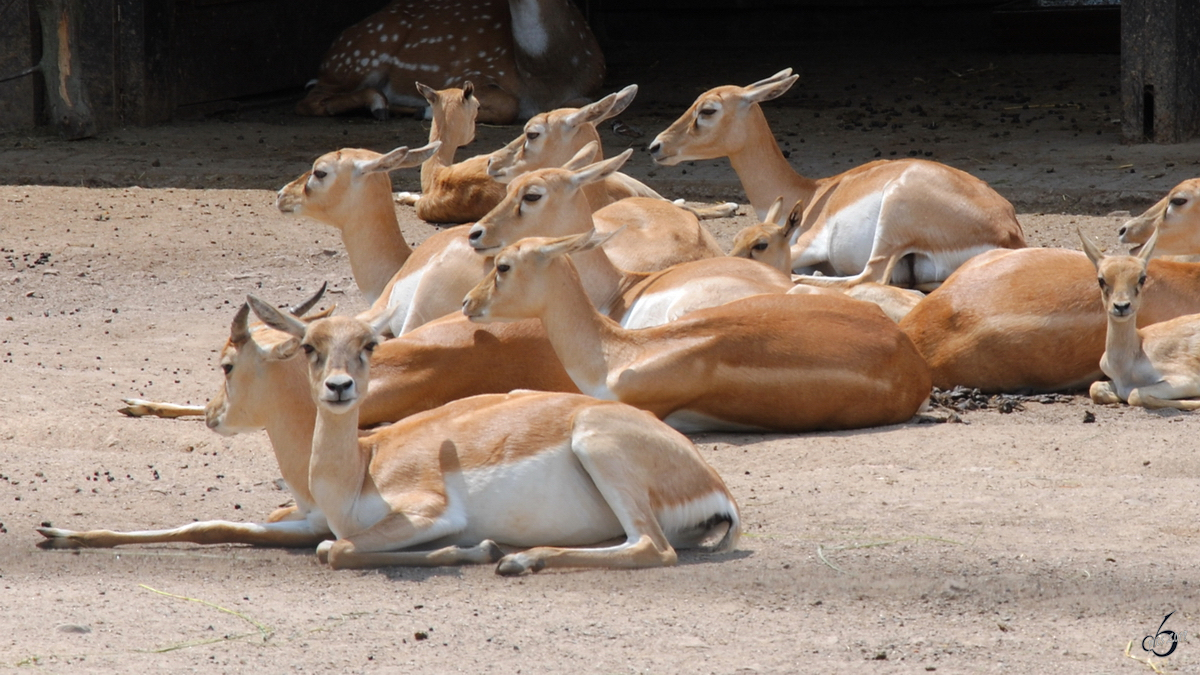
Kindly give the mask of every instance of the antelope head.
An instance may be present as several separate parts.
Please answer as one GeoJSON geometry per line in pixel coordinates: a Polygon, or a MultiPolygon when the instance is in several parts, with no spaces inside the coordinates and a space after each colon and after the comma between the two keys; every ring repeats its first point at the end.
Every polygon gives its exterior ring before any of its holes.
{"type": "MultiPolygon", "coordinates": [[[[1182,182],[1171,190],[1168,195],[1137,217],[1129,220],[1119,228],[1119,241],[1124,244],[1144,244],[1154,232],[1158,234],[1158,252],[1162,255],[1200,255],[1200,178],[1194,178],[1182,182]]],[[[1141,249],[1135,246],[1130,252],[1136,255],[1141,249]]]]}
{"type": "Polygon", "coordinates": [[[351,222],[365,203],[387,203],[391,209],[391,182],[387,172],[399,169],[417,166],[437,152],[442,142],[435,141],[425,146],[411,150],[407,147],[401,147],[385,154],[363,149],[347,148],[325,154],[316,160],[311,169],[281,188],[277,195],[276,204],[281,212],[306,216],[339,228],[346,222],[351,222]]]}
{"type": "Polygon", "coordinates": [[[1092,242],[1080,233],[1084,251],[1096,267],[1098,283],[1106,312],[1110,321],[1124,322],[1135,319],[1141,300],[1141,294],[1147,279],[1147,267],[1155,248],[1157,233],[1153,234],[1136,256],[1132,255],[1105,256],[1092,242]]]}
{"type": "Polygon", "coordinates": [[[783,198],[779,197],[775,200],[762,223],[746,227],[736,235],[730,255],[734,257],[741,257],[754,259],[776,268],[787,274],[791,275],[792,261],[790,245],[792,235],[801,221],[803,203],[798,203],[784,222],[782,216],[783,198]]]}
{"type": "Polygon", "coordinates": [[[596,148],[589,144],[568,162],[568,167],[541,169],[520,176],[508,185],[505,198],[491,211],[470,228],[468,242],[477,252],[488,253],[529,236],[548,236],[567,234],[555,228],[572,228],[574,223],[584,221],[591,222],[591,208],[581,187],[602,180],[619,170],[633,153],[630,149],[615,157],[578,168],[573,167],[594,155],[596,148]]]}
{"type": "Polygon", "coordinates": [[[560,238],[536,237],[526,238],[502,249],[496,256],[493,270],[465,296],[462,313],[474,322],[511,321],[542,316],[551,295],[562,291],[548,279],[547,269],[565,264],[569,269],[568,274],[576,274],[573,267],[561,259],[564,255],[593,249],[600,246],[616,233],[601,235],[593,231],[560,238]]]}
{"type": "Polygon", "coordinates": [[[312,398],[320,408],[335,414],[344,414],[355,410],[361,403],[368,387],[370,354],[379,343],[376,328],[354,317],[338,316],[323,318],[308,324],[251,295],[246,299],[254,313],[269,326],[290,336],[281,346],[280,350],[302,350],[308,359],[308,377],[312,398]]]}
{"type": "Polygon", "coordinates": [[[744,147],[752,131],[750,123],[760,120],[765,126],[765,119],[758,104],[778,97],[787,92],[798,79],[788,68],[768,78],[744,87],[733,85],[717,87],[702,94],[683,115],[655,138],[648,149],[656,163],[673,166],[685,161],[711,159],[736,154],[744,147]]]}
{"type": "Polygon", "coordinates": [[[560,166],[591,141],[601,143],[595,124],[624,112],[638,92],[637,84],[629,86],[581,108],[564,108],[535,115],[525,124],[523,136],[506,152],[496,152],[489,158],[488,173],[496,181],[507,184],[518,176],[540,168],[560,166]]]}
{"type": "MultiPolygon", "coordinates": [[[[267,425],[282,392],[296,391],[305,385],[303,369],[291,367],[287,362],[297,353],[290,335],[262,325],[251,326],[248,321],[249,305],[243,304],[236,314],[231,325],[230,336],[219,355],[219,365],[223,375],[222,387],[205,407],[206,426],[218,433],[228,435],[260,429],[267,425]]],[[[308,317],[304,315],[313,308],[324,294],[328,284],[324,284],[315,294],[303,303],[285,310],[293,317],[310,321],[328,316],[332,308],[308,317]]],[[[308,397],[300,397],[299,405],[312,405],[308,397]]]]}
{"type": "Polygon", "coordinates": [[[474,87],[470,81],[466,81],[461,89],[453,88],[437,90],[418,82],[416,88],[430,105],[432,124],[431,136],[439,138],[443,146],[454,149],[470,144],[475,138],[475,123],[480,104],[478,99],[474,95],[474,87]]]}

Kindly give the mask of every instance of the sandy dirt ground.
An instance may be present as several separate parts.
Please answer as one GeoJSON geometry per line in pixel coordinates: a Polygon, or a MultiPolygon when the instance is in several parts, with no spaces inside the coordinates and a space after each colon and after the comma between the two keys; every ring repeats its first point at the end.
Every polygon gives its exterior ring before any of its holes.
{"type": "MultiPolygon", "coordinates": [[[[214,359],[236,308],[248,291],[279,303],[296,302],[325,280],[342,312],[364,307],[335,231],[277,213],[271,191],[339,144],[384,148],[419,142],[426,129],[416,120],[298,120],[273,107],[150,129],[116,130],[97,140],[68,145],[43,134],[3,135],[0,212],[0,499],[0,668],[35,667],[44,672],[606,672],[1139,673],[1200,671],[1197,496],[1200,467],[1192,442],[1200,424],[1194,415],[1095,405],[1079,394],[959,413],[963,423],[913,423],[860,431],[795,435],[702,434],[693,440],[738,497],[746,530],[736,552],[682,555],[678,567],[638,571],[551,572],[514,579],[496,577],[491,567],[331,573],[307,550],[271,550],[232,546],[151,546],[72,552],[39,552],[34,527],[150,529],[203,519],[260,520],[286,500],[264,433],[219,438],[198,421],[124,418],[115,412],[123,396],[203,404],[221,381],[214,359]],[[1173,655],[1160,659],[1139,648],[1167,615],[1181,640],[1173,655]]],[[[820,176],[873,157],[916,152],[978,173],[1017,203],[1030,245],[1075,246],[1076,226],[1113,251],[1122,209],[1142,209],[1196,169],[1197,146],[1121,146],[1115,125],[1115,57],[1063,57],[1040,65],[1010,56],[970,64],[929,62],[881,66],[875,80],[847,81],[853,62],[820,76],[809,65],[805,88],[768,112],[796,167],[820,176]]],[[[630,169],[666,193],[711,200],[741,197],[725,162],[658,170],[641,154],[630,169]]],[[[605,131],[608,153],[649,140],[699,91],[648,93],[626,120],[646,135],[634,140],[605,131]]],[[[744,215],[710,223],[723,244],[752,220],[744,215]]],[[[414,244],[435,231],[401,209],[402,228],[414,244]]],[[[488,150],[516,133],[511,129],[485,129],[476,145],[488,150]]],[[[417,185],[413,172],[396,177],[398,188],[417,185]]]]}

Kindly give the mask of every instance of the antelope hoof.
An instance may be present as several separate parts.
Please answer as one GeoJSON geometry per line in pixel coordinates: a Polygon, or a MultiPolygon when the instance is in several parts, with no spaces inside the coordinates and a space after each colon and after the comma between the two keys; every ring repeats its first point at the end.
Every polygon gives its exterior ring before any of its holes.
{"type": "Polygon", "coordinates": [[[494,541],[490,540],[484,540],[479,544],[479,548],[483,554],[484,558],[481,562],[498,562],[504,557],[504,553],[494,541]]]}
{"type": "Polygon", "coordinates": [[[316,553],[318,559],[321,564],[329,564],[329,554],[334,542],[333,540],[324,540],[317,546],[316,553]]]}
{"type": "Polygon", "coordinates": [[[46,539],[36,544],[38,548],[44,550],[75,549],[82,548],[83,544],[77,540],[71,538],[72,532],[56,528],[40,527],[35,529],[46,539]]]}
{"type": "Polygon", "coordinates": [[[155,413],[151,406],[151,402],[145,400],[132,398],[122,399],[126,406],[118,409],[118,412],[129,417],[138,417],[155,415],[155,413]]]}
{"type": "Polygon", "coordinates": [[[500,560],[496,570],[497,574],[504,576],[519,576],[526,572],[535,572],[539,571],[545,567],[544,561],[540,559],[534,561],[532,565],[529,564],[525,555],[520,553],[505,556],[500,560]]]}
{"type": "Polygon", "coordinates": [[[384,107],[373,109],[371,111],[372,116],[377,120],[382,121],[386,121],[389,117],[389,113],[388,109],[385,105],[384,107]]]}

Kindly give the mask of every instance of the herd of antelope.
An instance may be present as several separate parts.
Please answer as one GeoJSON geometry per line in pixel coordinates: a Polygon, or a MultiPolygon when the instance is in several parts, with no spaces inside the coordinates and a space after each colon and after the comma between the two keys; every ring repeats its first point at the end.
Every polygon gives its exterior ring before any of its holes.
{"type": "Polygon", "coordinates": [[[727,256],[700,221],[729,214],[734,206],[682,207],[620,171],[633,151],[604,159],[596,124],[620,114],[637,93],[634,85],[592,103],[532,115],[515,141],[490,154],[453,162],[488,101],[471,83],[439,90],[415,84],[433,119],[427,146],[385,153],[347,148],[323,155],[277,194],[278,209],[330,224],[341,232],[355,282],[371,306],[356,317],[311,313],[325,287],[299,306],[282,309],[251,295],[235,315],[219,361],[224,384],[204,409],[129,399],[127,415],[202,416],[222,435],[265,429],[294,502],[262,523],[206,521],[166,530],[125,532],[40,529],[43,548],[103,547],[150,542],[238,543],[315,548],[320,560],[335,568],[496,563],[501,575],[559,566],[641,567],[673,564],[679,547],[722,552],[735,546],[742,528],[735,498],[683,433],[706,431],[801,432],[901,424],[926,406],[933,387],[964,385],[990,392],[1049,391],[1089,386],[1095,402],[1195,409],[1200,392],[1200,264],[1151,258],[1152,253],[1182,256],[1200,252],[1200,178],[1185,182],[1119,233],[1136,255],[1106,256],[1084,238],[1084,252],[1027,247],[1012,205],[983,182],[943,163],[913,159],[874,162],[816,181],[797,174],[781,154],[760,105],[787,92],[798,78],[787,69],[758,83],[710,89],[648,146],[659,164],[728,157],[762,223],[740,233],[727,256]],[[453,224],[411,250],[398,228],[397,202],[426,220],[453,224]],[[393,195],[389,172],[420,165],[422,192],[393,195]]]}

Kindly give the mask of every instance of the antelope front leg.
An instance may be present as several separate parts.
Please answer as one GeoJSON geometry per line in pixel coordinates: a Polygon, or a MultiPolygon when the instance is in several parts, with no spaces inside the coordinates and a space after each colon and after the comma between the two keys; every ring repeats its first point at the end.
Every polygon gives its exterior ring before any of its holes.
{"type": "Polygon", "coordinates": [[[497,566],[497,573],[506,576],[514,576],[529,572],[536,572],[549,567],[583,567],[636,568],[670,566],[677,562],[677,555],[673,547],[660,548],[649,535],[642,535],[637,541],[624,543],[616,546],[590,549],[574,548],[539,547],[504,556],[497,566]]]}
{"type": "Polygon", "coordinates": [[[318,548],[318,557],[324,562],[328,562],[333,569],[363,569],[393,566],[431,567],[494,563],[502,559],[503,552],[497,544],[490,540],[485,540],[473,547],[449,546],[429,551],[362,552],[355,550],[354,544],[348,540],[339,540],[334,542],[327,542],[318,548]]]}
{"type": "Polygon", "coordinates": [[[205,415],[205,406],[180,405],[162,402],[156,402],[132,398],[127,398],[122,400],[127,406],[117,410],[122,414],[132,417],[154,416],[171,419],[175,418],[205,415]]]}

